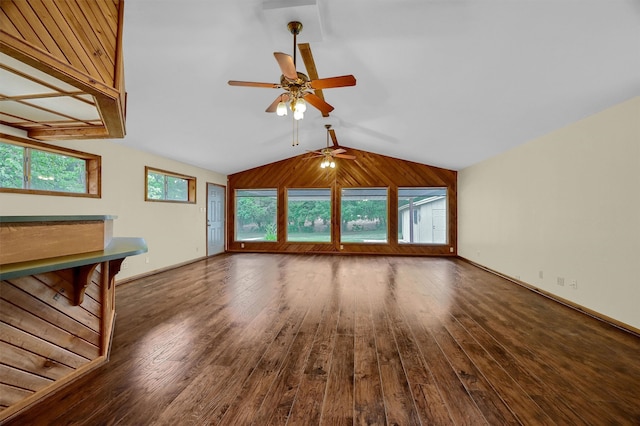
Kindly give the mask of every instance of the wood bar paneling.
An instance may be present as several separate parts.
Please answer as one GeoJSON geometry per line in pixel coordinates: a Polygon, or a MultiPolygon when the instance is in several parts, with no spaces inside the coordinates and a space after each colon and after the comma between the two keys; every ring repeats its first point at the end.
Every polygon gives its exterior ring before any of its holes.
{"type": "Polygon", "coordinates": [[[0,237],[2,244],[0,251],[0,264],[6,264],[90,252],[103,250],[108,244],[110,237],[106,232],[104,221],[88,221],[80,222],[71,222],[4,223],[0,223],[0,237]]]}
{"type": "Polygon", "coordinates": [[[108,263],[103,263],[94,272],[83,303],[79,306],[73,306],[74,291],[73,284],[68,280],[74,275],[72,270],[50,272],[0,281],[0,395],[0,420],[30,402],[36,400],[57,386],[58,382],[67,382],[69,378],[82,372],[106,354],[105,345],[107,341],[101,336],[105,329],[110,332],[110,326],[103,325],[105,318],[111,320],[113,316],[111,299],[103,306],[105,297],[112,298],[115,291],[105,293],[99,288],[104,275],[108,270],[108,263]]]}
{"type": "Polygon", "coordinates": [[[336,169],[323,169],[319,167],[320,159],[308,159],[314,154],[306,154],[230,175],[228,179],[228,194],[227,234],[229,251],[308,253],[345,253],[378,254],[431,255],[455,255],[457,251],[457,171],[435,167],[350,148],[346,148],[348,153],[356,156],[356,160],[337,159],[336,169]],[[399,244],[397,240],[398,219],[397,214],[398,187],[447,187],[448,208],[448,222],[447,227],[449,245],[419,245],[399,244]],[[338,220],[340,211],[340,193],[343,188],[356,188],[360,187],[388,187],[388,244],[367,244],[345,243],[341,250],[339,240],[340,224],[338,220]],[[286,188],[330,188],[332,192],[332,243],[287,243],[284,231],[287,227],[286,206],[286,188]],[[235,230],[234,214],[236,189],[258,189],[260,188],[276,188],[278,192],[278,240],[274,242],[243,242],[244,248],[234,240],[235,230]]]}

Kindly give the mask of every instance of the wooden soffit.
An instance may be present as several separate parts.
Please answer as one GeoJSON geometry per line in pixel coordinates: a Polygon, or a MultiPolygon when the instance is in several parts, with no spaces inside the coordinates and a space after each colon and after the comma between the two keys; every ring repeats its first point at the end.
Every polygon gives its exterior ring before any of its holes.
{"type": "Polygon", "coordinates": [[[44,140],[92,139],[99,138],[123,138],[125,134],[125,104],[124,73],[122,52],[123,0],[0,0],[0,124],[24,130],[30,138],[44,140]]]}

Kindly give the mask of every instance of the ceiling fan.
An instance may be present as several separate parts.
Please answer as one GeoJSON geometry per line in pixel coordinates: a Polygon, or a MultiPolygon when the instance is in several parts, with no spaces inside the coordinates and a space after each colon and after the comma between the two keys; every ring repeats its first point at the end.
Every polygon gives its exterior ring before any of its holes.
{"type": "Polygon", "coordinates": [[[293,35],[293,57],[281,52],[273,52],[282,72],[280,83],[268,83],[252,82],[229,80],[228,85],[236,86],[284,89],[284,93],[280,94],[266,110],[266,112],[275,112],[280,116],[287,115],[287,102],[296,120],[302,119],[307,102],[319,110],[325,118],[335,108],[324,100],[322,89],[351,86],[357,84],[354,75],[348,75],[319,79],[308,42],[298,45],[309,76],[296,70],[296,39],[302,28],[302,24],[296,21],[288,22],[287,28],[293,35]]]}
{"type": "Polygon", "coordinates": [[[353,160],[357,157],[353,155],[345,154],[346,150],[340,147],[339,146],[334,129],[331,129],[331,124],[326,124],[325,127],[327,130],[327,143],[326,147],[318,151],[307,151],[311,153],[317,154],[306,158],[310,159],[313,158],[322,157],[321,168],[335,168],[335,163],[334,158],[339,158],[353,160]],[[331,138],[334,148],[329,147],[329,136],[331,138]]]}

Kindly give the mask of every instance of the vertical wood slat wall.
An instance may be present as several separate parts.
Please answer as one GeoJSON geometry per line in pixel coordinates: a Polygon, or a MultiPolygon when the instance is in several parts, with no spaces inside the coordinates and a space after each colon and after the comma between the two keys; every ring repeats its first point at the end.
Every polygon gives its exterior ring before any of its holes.
{"type": "Polygon", "coordinates": [[[108,354],[108,344],[114,317],[114,287],[107,284],[109,264],[105,262],[97,267],[86,290],[83,303],[79,306],[73,306],[74,291],[72,281],[73,270],[62,270],[0,281],[0,310],[3,314],[0,319],[0,421],[105,361],[108,354]]]}
{"type": "Polygon", "coordinates": [[[345,147],[349,153],[356,156],[355,160],[337,159],[336,169],[320,169],[320,158],[308,159],[313,154],[305,154],[234,174],[228,176],[227,246],[229,251],[320,253],[358,253],[424,255],[455,255],[457,239],[457,175],[456,171],[421,164],[345,147]],[[447,228],[449,245],[419,245],[399,244],[397,240],[398,218],[398,187],[447,187],[448,221],[447,228]],[[345,243],[341,250],[339,241],[340,215],[339,198],[342,188],[381,187],[388,188],[388,244],[371,244],[345,243]],[[310,188],[330,188],[332,192],[332,243],[287,243],[285,232],[287,228],[286,191],[290,189],[310,188]],[[244,248],[235,239],[235,189],[256,189],[275,188],[278,192],[278,215],[277,219],[278,237],[276,242],[243,242],[244,248]]]}

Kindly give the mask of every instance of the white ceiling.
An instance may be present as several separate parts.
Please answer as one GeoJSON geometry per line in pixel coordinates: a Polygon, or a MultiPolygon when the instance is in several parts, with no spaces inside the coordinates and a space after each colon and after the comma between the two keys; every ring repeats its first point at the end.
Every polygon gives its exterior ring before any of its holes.
{"type": "MultiPolygon", "coordinates": [[[[324,89],[325,100],[336,108],[328,119],[311,107],[299,125],[299,146],[292,147],[292,118],[263,112],[281,91],[272,89],[227,86],[228,79],[277,83],[281,74],[272,52],[279,51],[292,54],[293,38],[285,27],[290,17],[264,10],[262,0],[126,0],[125,7],[124,50],[128,98],[126,138],[117,142],[225,174],[233,173],[324,147],[326,141],[325,122],[333,125],[341,145],[441,167],[459,170],[640,94],[640,0],[439,0],[316,0],[297,0],[315,8],[321,32],[310,31],[311,41],[303,29],[297,42],[309,42],[320,78],[352,74],[358,79],[355,87],[324,89]]],[[[307,73],[298,54],[298,70],[307,73]]]]}

